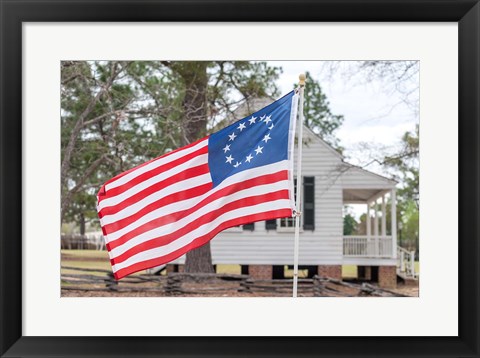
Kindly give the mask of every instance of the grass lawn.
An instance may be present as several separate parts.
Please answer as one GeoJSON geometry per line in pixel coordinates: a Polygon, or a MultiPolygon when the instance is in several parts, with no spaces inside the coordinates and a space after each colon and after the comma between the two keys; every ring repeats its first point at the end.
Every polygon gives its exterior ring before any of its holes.
{"type": "Polygon", "coordinates": [[[109,262],[108,252],[106,251],[90,250],[61,250],[61,254],[70,257],[74,257],[77,261],[77,259],[80,260],[84,258],[93,259],[103,259],[108,262],[109,262]]]}
{"type": "MultiPolygon", "coordinates": [[[[95,269],[111,271],[111,267],[107,251],[89,250],[61,250],[62,257],[61,262],[61,267],[70,267],[90,269],[95,269]]],[[[64,275],[69,274],[86,274],[100,276],[104,276],[107,274],[101,271],[97,272],[85,271],[84,272],[77,270],[66,269],[62,268],[60,273],[64,275]]],[[[146,270],[143,270],[135,274],[145,274],[146,270]]]]}
{"type": "MultiPolygon", "coordinates": [[[[79,268],[97,269],[104,270],[111,270],[111,268],[107,251],[87,250],[61,250],[62,258],[61,265],[79,268]]],[[[217,264],[217,273],[236,274],[241,274],[241,265],[235,265],[217,264]]],[[[357,278],[357,266],[353,265],[342,265],[342,276],[345,278],[357,278]]],[[[61,274],[69,274],[80,273],[80,271],[74,270],[62,269],[61,274]]],[[[285,269],[285,277],[289,278],[293,277],[293,270],[285,269]]],[[[299,278],[307,277],[307,270],[299,270],[299,278]]],[[[106,274],[102,272],[91,272],[90,274],[103,276],[106,274]]],[[[418,260],[415,264],[415,269],[418,274],[419,272],[419,264],[418,260]]],[[[142,271],[138,273],[146,273],[142,271]]]]}
{"type": "Polygon", "coordinates": [[[228,264],[230,265],[224,264],[218,264],[216,265],[217,271],[217,273],[228,274],[241,274],[241,267],[240,265],[228,264]]]}
{"type": "MultiPolygon", "coordinates": [[[[298,278],[307,278],[308,276],[308,270],[300,270],[299,268],[298,273],[298,278]]],[[[293,278],[293,269],[288,269],[287,265],[285,268],[285,278],[293,278]]]]}
{"type": "MultiPolygon", "coordinates": [[[[90,269],[111,270],[111,267],[107,251],[87,250],[61,250],[62,257],[61,262],[61,266],[66,267],[85,268],[90,269]]],[[[61,274],[81,274],[82,272],[78,270],[62,269],[61,270],[61,274]]],[[[88,274],[101,276],[105,276],[105,272],[89,272],[88,274]]]]}
{"type": "Polygon", "coordinates": [[[342,277],[345,278],[357,278],[357,266],[353,265],[343,265],[342,268],[342,277]]]}

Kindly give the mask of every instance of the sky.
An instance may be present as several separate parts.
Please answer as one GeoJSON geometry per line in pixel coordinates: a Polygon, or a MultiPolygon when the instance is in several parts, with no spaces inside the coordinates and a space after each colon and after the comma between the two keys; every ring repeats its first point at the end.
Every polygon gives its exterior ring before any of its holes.
{"type": "MultiPolygon", "coordinates": [[[[382,174],[386,174],[383,168],[375,163],[366,166],[373,158],[380,159],[387,153],[397,148],[404,133],[408,131],[413,131],[419,119],[412,108],[402,102],[403,96],[396,92],[389,91],[386,87],[386,83],[377,79],[365,85],[363,75],[358,75],[355,80],[348,80],[339,73],[329,76],[330,72],[326,70],[324,61],[269,61],[269,65],[282,67],[283,73],[277,82],[280,88],[280,92],[284,94],[290,91],[294,83],[298,83],[299,74],[308,71],[320,84],[330,103],[330,109],[334,115],[344,115],[344,122],[336,134],[340,141],[340,145],[345,148],[344,153],[347,162],[364,167],[369,170],[382,174]],[[368,143],[368,147],[376,150],[367,150],[362,143],[368,143]]],[[[414,81],[411,86],[419,86],[414,81]]]]}

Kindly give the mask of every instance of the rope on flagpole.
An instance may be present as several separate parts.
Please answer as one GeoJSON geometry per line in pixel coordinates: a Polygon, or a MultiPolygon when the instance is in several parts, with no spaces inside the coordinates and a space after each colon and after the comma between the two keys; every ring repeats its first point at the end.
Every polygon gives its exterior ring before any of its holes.
{"type": "Polygon", "coordinates": [[[298,153],[297,162],[297,176],[296,199],[296,209],[294,214],[295,218],[295,228],[294,251],[294,262],[293,285],[293,297],[297,298],[298,274],[299,243],[299,236],[300,220],[302,205],[302,178],[301,174],[302,168],[302,158],[303,136],[303,128],[304,116],[303,112],[304,102],[304,90],[306,79],[305,74],[299,74],[299,93],[300,97],[299,112],[299,126],[297,142],[297,149],[298,153]]]}

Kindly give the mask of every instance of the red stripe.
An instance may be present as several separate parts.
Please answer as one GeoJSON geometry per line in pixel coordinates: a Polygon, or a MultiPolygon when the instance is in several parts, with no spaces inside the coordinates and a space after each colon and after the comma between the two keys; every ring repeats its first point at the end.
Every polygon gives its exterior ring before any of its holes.
{"type": "Polygon", "coordinates": [[[134,204],[148,196],[169,186],[178,182],[198,176],[209,173],[209,168],[208,163],[206,163],[195,167],[189,168],[181,172],[155,184],[129,197],[118,204],[111,206],[103,208],[98,214],[101,219],[103,216],[115,214],[125,208],[134,204]]]}
{"type": "Polygon", "coordinates": [[[108,184],[109,184],[126,175],[133,171],[158,160],[169,156],[180,151],[182,151],[191,147],[203,141],[208,139],[208,136],[197,141],[182,147],[176,149],[172,151],[141,164],[124,172],[121,173],[104,183],[104,187],[108,184]]]}
{"type": "Polygon", "coordinates": [[[205,244],[218,234],[220,232],[228,228],[253,222],[257,221],[268,220],[287,217],[291,217],[292,213],[292,209],[281,209],[272,211],[249,215],[237,218],[224,222],[208,233],[196,239],[187,245],[179,249],[164,256],[140,262],[119,270],[114,273],[115,280],[118,280],[133,273],[170,262],[181,256],[189,251],[205,244]]]}
{"type": "MultiPolygon", "coordinates": [[[[121,245],[128,241],[128,240],[145,232],[153,229],[179,220],[198,210],[204,206],[218,199],[232,194],[240,190],[248,189],[256,186],[275,183],[276,182],[288,179],[288,171],[281,171],[279,172],[247,180],[241,183],[241,188],[239,188],[239,184],[233,184],[218,191],[210,195],[191,208],[162,216],[152,220],[128,232],[124,235],[113,241],[109,244],[112,249],[121,245]]],[[[106,229],[107,234],[114,232],[119,229],[119,226],[115,223],[107,226],[106,229]],[[115,225],[115,230],[110,230],[112,225],[115,225]]],[[[144,213],[140,216],[138,213],[130,217],[128,221],[134,222],[146,214],[144,213]]],[[[166,204],[162,204],[161,206],[154,206],[153,209],[157,209],[166,204]]],[[[126,227],[125,222],[123,222],[121,227],[126,227]]]]}
{"type": "Polygon", "coordinates": [[[211,182],[205,184],[182,191],[171,194],[152,203],[143,208],[134,214],[125,218],[116,221],[110,224],[107,224],[103,226],[105,232],[108,234],[119,230],[134,222],[147,214],[152,211],[173,203],[193,198],[202,195],[206,193],[211,189],[213,184],[211,182]]]}
{"type": "MultiPolygon", "coordinates": [[[[147,250],[166,245],[185,235],[186,235],[197,228],[214,220],[223,214],[231,211],[237,209],[277,200],[289,198],[289,190],[286,189],[266,194],[244,198],[228,203],[223,206],[204,215],[175,231],[175,232],[145,241],[131,248],[122,254],[110,260],[112,265],[118,263],[122,262],[134,255],[147,250]]],[[[110,247],[106,248],[110,251],[110,247]]]]}
{"type": "Polygon", "coordinates": [[[100,198],[99,202],[105,199],[113,197],[122,193],[126,191],[132,187],[145,181],[168,170],[180,165],[198,156],[208,153],[208,145],[194,152],[188,154],[149,171],[139,175],[128,182],[124,184],[114,188],[108,190],[105,195],[100,198]]]}

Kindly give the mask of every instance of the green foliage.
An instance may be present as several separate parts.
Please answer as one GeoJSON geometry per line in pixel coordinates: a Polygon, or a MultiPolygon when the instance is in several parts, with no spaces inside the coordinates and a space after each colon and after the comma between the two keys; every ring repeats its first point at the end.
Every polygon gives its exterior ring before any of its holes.
{"type": "Polygon", "coordinates": [[[344,207],[345,213],[343,217],[343,235],[352,235],[356,234],[357,229],[358,225],[359,224],[355,218],[352,214],[349,207],[347,206],[344,207]]]}
{"type": "Polygon", "coordinates": [[[383,160],[385,164],[394,170],[396,179],[402,184],[398,191],[398,201],[397,206],[399,222],[402,226],[402,245],[409,249],[414,249],[418,250],[419,216],[419,167],[418,163],[419,145],[419,126],[417,125],[414,132],[407,132],[403,135],[401,143],[401,149],[396,155],[387,157],[383,160]]]}
{"type": "Polygon", "coordinates": [[[407,200],[402,203],[401,211],[402,215],[401,219],[402,225],[401,234],[401,238],[399,237],[400,244],[410,250],[414,249],[418,251],[419,224],[419,211],[416,203],[412,200],[407,200]]]}
{"type": "Polygon", "coordinates": [[[277,97],[279,94],[278,89],[275,83],[281,72],[281,68],[268,66],[265,62],[231,61],[217,61],[210,64],[208,69],[209,77],[209,82],[207,90],[208,113],[209,117],[209,124],[215,124],[216,120],[223,120],[230,114],[245,100],[257,97],[277,97]]]}
{"type": "Polygon", "coordinates": [[[61,144],[62,174],[62,222],[80,222],[84,219],[98,225],[96,210],[96,194],[104,182],[122,172],[183,145],[188,141],[200,138],[217,118],[224,117],[249,96],[277,96],[276,80],[281,70],[260,62],[235,61],[187,62],[156,61],[63,61],[61,65],[61,144]],[[202,108],[202,128],[195,126],[192,137],[187,135],[192,129],[193,121],[188,121],[188,101],[195,97],[195,93],[200,93],[194,105],[202,108]],[[205,73],[205,81],[197,81],[200,73],[205,73]],[[205,88],[198,88],[199,83],[205,84],[205,88]]]}
{"type": "Polygon", "coordinates": [[[397,180],[398,180],[402,183],[402,187],[399,191],[399,195],[404,199],[417,200],[419,193],[419,167],[418,163],[419,145],[419,126],[417,124],[414,132],[406,132],[403,136],[401,142],[401,149],[395,156],[389,156],[384,158],[384,163],[391,168],[395,170],[394,174],[397,180]]]}
{"type": "Polygon", "coordinates": [[[304,107],[305,125],[318,135],[325,141],[338,151],[342,152],[342,148],[339,143],[339,139],[335,136],[335,132],[342,124],[345,118],[341,115],[335,115],[331,112],[329,102],[321,87],[320,83],[314,79],[309,72],[306,72],[307,83],[306,83],[304,95],[304,107]]]}
{"type": "Polygon", "coordinates": [[[355,234],[357,229],[358,223],[354,217],[349,213],[348,213],[344,216],[343,221],[343,235],[351,235],[355,234]]]}

